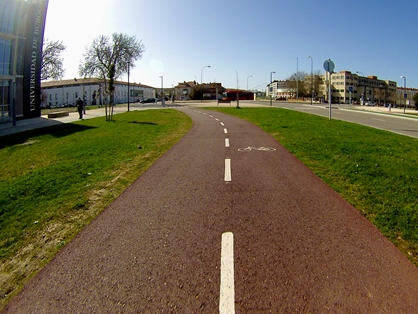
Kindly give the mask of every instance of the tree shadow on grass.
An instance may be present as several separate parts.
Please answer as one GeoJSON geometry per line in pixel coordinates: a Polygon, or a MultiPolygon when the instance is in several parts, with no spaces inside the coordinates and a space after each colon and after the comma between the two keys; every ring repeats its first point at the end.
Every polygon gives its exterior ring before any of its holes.
{"type": "Polygon", "coordinates": [[[158,124],[151,122],[145,122],[133,121],[131,121],[127,123],[131,123],[134,124],[149,125],[158,125],[158,124]]]}
{"type": "Polygon", "coordinates": [[[48,134],[53,136],[57,138],[61,138],[72,134],[95,128],[95,127],[88,126],[77,124],[69,123],[64,124],[59,124],[31,130],[28,130],[12,134],[2,136],[0,143],[0,149],[5,147],[12,146],[25,143],[31,138],[48,134]]]}

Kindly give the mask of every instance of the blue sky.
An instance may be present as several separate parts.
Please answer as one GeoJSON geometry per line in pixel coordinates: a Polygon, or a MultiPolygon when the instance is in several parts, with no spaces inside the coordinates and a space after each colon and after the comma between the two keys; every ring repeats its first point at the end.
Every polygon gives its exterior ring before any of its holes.
{"type": "Polygon", "coordinates": [[[86,46],[90,46],[94,38],[100,35],[110,36],[115,32],[125,33],[142,41],[145,47],[143,58],[135,62],[135,68],[131,70],[130,81],[157,87],[161,86],[160,76],[164,76],[164,87],[168,88],[180,82],[194,80],[200,83],[203,66],[211,65],[203,70],[203,82],[221,82],[224,87],[232,87],[247,88],[260,90],[270,81],[270,72],[275,71],[273,79],[285,79],[297,71],[297,63],[300,71],[310,72],[311,60],[307,57],[312,55],[314,71],[323,71],[323,62],[331,57],[335,64],[335,71],[345,70],[377,76],[381,79],[397,81],[399,87],[404,85],[400,75],[407,76],[407,86],[418,88],[418,75],[415,66],[418,62],[417,18],[418,2],[409,0],[389,1],[354,0],[350,1],[312,0],[192,0],[74,0],[70,1],[49,0],[45,34],[45,38],[62,40],[67,47],[64,57],[65,78],[78,77],[77,70],[86,46]]]}

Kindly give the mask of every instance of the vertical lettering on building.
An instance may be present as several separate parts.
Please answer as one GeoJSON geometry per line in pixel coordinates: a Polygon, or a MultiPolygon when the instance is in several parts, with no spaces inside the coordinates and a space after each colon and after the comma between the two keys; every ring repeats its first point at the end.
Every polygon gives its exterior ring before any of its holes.
{"type": "Polygon", "coordinates": [[[30,91],[30,111],[36,111],[36,93],[37,77],[40,73],[36,72],[42,70],[37,68],[38,61],[42,56],[39,55],[41,50],[43,31],[43,25],[44,21],[42,20],[43,14],[45,9],[46,11],[47,0],[40,0],[37,4],[32,34],[32,42],[31,46],[32,50],[30,61],[30,85],[29,83],[30,91]]]}

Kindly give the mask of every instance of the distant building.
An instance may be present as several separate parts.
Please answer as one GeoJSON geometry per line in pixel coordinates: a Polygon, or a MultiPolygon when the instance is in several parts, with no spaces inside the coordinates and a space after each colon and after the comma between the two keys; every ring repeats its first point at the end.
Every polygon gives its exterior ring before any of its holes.
{"type": "Polygon", "coordinates": [[[190,100],[190,94],[191,96],[194,89],[195,89],[197,85],[196,81],[191,81],[187,82],[185,81],[181,83],[178,83],[178,85],[174,87],[174,94],[175,100],[190,100]]]}
{"type": "Polygon", "coordinates": [[[285,99],[290,98],[294,98],[294,94],[296,94],[292,91],[291,90],[291,86],[289,81],[287,80],[275,80],[269,84],[267,84],[266,89],[266,93],[267,97],[271,97],[270,96],[274,99],[278,98],[281,99],[281,98],[285,99]]]}
{"type": "MultiPolygon", "coordinates": [[[[103,79],[91,78],[78,78],[74,79],[53,81],[48,81],[42,82],[41,106],[44,108],[74,106],[79,97],[84,100],[86,105],[103,104],[109,104],[110,99],[105,85],[103,79]]],[[[129,102],[136,102],[146,98],[150,98],[155,97],[155,89],[150,86],[134,83],[130,83],[129,86],[130,95],[129,102]]],[[[128,102],[128,83],[121,81],[115,81],[115,104],[128,102]]]]}
{"type": "MultiPolygon", "coordinates": [[[[360,76],[349,71],[344,70],[337,73],[333,73],[331,77],[331,90],[333,103],[349,103],[351,97],[352,103],[370,102],[374,102],[378,105],[389,104],[402,104],[400,97],[400,88],[397,88],[397,83],[394,81],[378,79],[376,76],[360,76]]],[[[266,86],[266,93],[267,97],[271,96],[275,99],[294,99],[296,96],[296,87],[293,82],[286,80],[275,80],[266,86]]],[[[329,96],[329,75],[327,73],[323,75],[314,75],[312,82],[314,91],[313,98],[315,101],[328,102],[329,96]]],[[[408,99],[412,101],[413,94],[416,92],[416,89],[407,88],[408,94],[408,99]]],[[[311,76],[307,75],[303,83],[306,87],[311,85],[311,76]]],[[[310,95],[310,87],[308,89],[308,95],[310,95]]]]}
{"type": "Polygon", "coordinates": [[[203,95],[203,100],[217,100],[221,98],[222,98],[222,94],[225,89],[222,87],[221,83],[203,83],[201,87],[202,87],[203,95]]]}
{"type": "Polygon", "coordinates": [[[22,119],[37,117],[41,116],[40,103],[40,90],[41,64],[44,30],[48,0],[0,0],[0,123],[11,121],[15,118],[22,119]],[[13,103],[16,104],[13,111],[13,103]]]}
{"type": "Polygon", "coordinates": [[[396,94],[396,104],[402,107],[404,106],[406,101],[407,108],[408,107],[416,107],[413,99],[414,95],[418,93],[418,89],[414,88],[411,88],[397,87],[396,94]],[[405,93],[407,97],[405,99],[404,97],[405,93]]]}
{"type": "Polygon", "coordinates": [[[191,99],[200,100],[201,91],[203,93],[202,98],[205,100],[213,100],[220,99],[222,94],[225,89],[223,88],[221,83],[205,83],[199,84],[194,81],[188,81],[190,82],[183,81],[185,82],[178,83],[178,85],[174,87],[174,92],[175,100],[193,100],[191,99]]]}
{"type": "MultiPolygon", "coordinates": [[[[394,81],[378,79],[377,76],[360,76],[349,71],[344,70],[337,73],[333,73],[331,77],[331,83],[332,103],[349,103],[350,97],[350,89],[351,91],[351,98],[352,102],[370,101],[379,104],[396,104],[396,97],[397,83],[394,81]]],[[[322,79],[323,84],[322,85],[321,91],[325,96],[325,100],[328,101],[329,91],[329,79],[328,74],[325,74],[322,79]]]]}

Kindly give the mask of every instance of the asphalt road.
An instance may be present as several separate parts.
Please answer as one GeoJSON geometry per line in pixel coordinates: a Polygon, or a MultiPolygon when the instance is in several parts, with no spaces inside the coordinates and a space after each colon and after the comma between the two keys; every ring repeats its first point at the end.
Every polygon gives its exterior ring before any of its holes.
{"type": "Polygon", "coordinates": [[[194,125],[190,132],[151,167],[56,256],[7,306],[3,313],[264,313],[418,313],[418,269],[352,207],[326,185],[269,135],[253,125],[233,117],[196,108],[179,109],[193,117],[194,125]]]}
{"type": "MultiPolygon", "coordinates": [[[[413,117],[410,115],[403,115],[403,109],[392,108],[390,112],[388,108],[378,107],[365,107],[357,105],[350,106],[346,105],[334,105],[333,103],[331,113],[331,119],[336,119],[359,124],[388,131],[407,136],[418,138],[418,119],[413,117]]],[[[278,102],[273,102],[273,106],[277,107],[284,108],[317,115],[329,118],[329,105],[315,103],[311,106],[310,104],[306,103],[278,102]]],[[[256,102],[255,103],[264,104],[267,102],[256,102]]],[[[411,112],[410,108],[407,112],[411,112]]]]}

